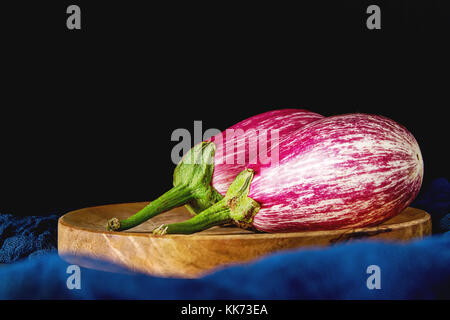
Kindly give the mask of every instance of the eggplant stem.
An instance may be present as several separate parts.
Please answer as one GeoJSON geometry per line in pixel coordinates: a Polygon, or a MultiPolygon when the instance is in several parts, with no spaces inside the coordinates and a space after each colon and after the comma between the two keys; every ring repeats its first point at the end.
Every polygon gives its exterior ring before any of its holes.
{"type": "Polygon", "coordinates": [[[177,166],[174,172],[174,187],[139,211],[135,214],[123,220],[116,218],[112,218],[107,222],[106,229],[110,231],[120,231],[129,229],[134,227],[161,213],[182,205],[188,205],[191,213],[200,212],[224,198],[212,187],[211,183],[214,167],[213,163],[215,151],[215,145],[211,142],[202,142],[191,149],[177,166]]]}
{"type": "Polygon", "coordinates": [[[153,230],[153,234],[157,235],[172,234],[190,234],[210,228],[214,226],[223,225],[234,221],[234,222],[250,224],[254,216],[258,211],[261,205],[247,196],[249,191],[250,185],[254,172],[251,170],[246,169],[239,174],[230,186],[225,197],[199,214],[188,220],[177,223],[163,225],[153,230]]]}
{"type": "Polygon", "coordinates": [[[110,231],[120,231],[129,229],[141,224],[153,217],[163,212],[185,204],[192,199],[192,193],[189,187],[185,186],[178,186],[171,189],[155,200],[151,202],[146,206],[135,214],[126,219],[118,221],[118,218],[113,218],[108,221],[107,228],[110,231]]]}

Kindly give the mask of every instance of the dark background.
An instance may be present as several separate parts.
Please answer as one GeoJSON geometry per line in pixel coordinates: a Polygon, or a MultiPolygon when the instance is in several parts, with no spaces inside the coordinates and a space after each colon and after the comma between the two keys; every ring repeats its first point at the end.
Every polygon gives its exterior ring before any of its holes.
{"type": "Polygon", "coordinates": [[[193,133],[194,120],[203,120],[203,130],[211,128],[225,129],[234,123],[260,112],[283,107],[302,107],[327,116],[351,112],[380,113],[403,124],[414,134],[421,147],[425,165],[424,191],[436,177],[449,177],[448,160],[449,53],[447,47],[450,27],[449,6],[443,1],[318,1],[283,3],[196,2],[147,5],[127,2],[57,1],[53,3],[32,1],[2,5],[0,21],[2,69],[0,128],[1,145],[0,164],[0,212],[27,215],[61,214],[69,210],[101,204],[150,200],[170,188],[173,168],[170,153],[176,143],[170,140],[173,130],[184,127],[193,133]],[[82,13],[82,30],[70,31],[66,29],[66,9],[69,4],[80,5],[82,13]],[[382,30],[366,29],[366,7],[374,3],[381,7],[382,30]]]}

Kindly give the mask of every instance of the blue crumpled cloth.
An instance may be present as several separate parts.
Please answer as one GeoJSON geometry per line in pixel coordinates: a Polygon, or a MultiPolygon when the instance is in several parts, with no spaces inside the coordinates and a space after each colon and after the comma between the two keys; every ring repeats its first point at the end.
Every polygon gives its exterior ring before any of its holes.
{"type": "Polygon", "coordinates": [[[0,263],[11,263],[19,260],[23,258],[30,257],[30,258],[56,250],[57,246],[57,225],[58,215],[53,215],[41,217],[33,216],[22,217],[9,214],[0,214],[0,263]]]}
{"type": "Polygon", "coordinates": [[[212,299],[450,299],[450,234],[435,236],[408,244],[389,244],[372,241],[356,242],[338,245],[325,249],[306,249],[274,254],[253,263],[225,268],[212,274],[199,279],[167,279],[137,274],[114,273],[81,268],[80,275],[80,289],[68,289],[67,282],[72,283],[67,272],[68,264],[55,254],[39,257],[0,268],[0,299],[212,299]],[[372,265],[378,265],[380,272],[380,289],[368,289],[367,282],[371,274],[367,274],[367,268],[372,265]]]}
{"type": "MultiPolygon", "coordinates": [[[[429,189],[411,205],[423,209],[432,214],[434,235],[408,244],[398,244],[373,241],[360,241],[323,248],[300,249],[271,255],[253,263],[224,268],[200,279],[192,280],[159,278],[141,274],[134,274],[114,266],[108,267],[123,273],[99,271],[81,268],[80,278],[81,289],[68,289],[67,282],[70,276],[67,272],[68,264],[56,254],[56,226],[57,216],[20,218],[12,215],[0,215],[0,263],[9,263],[0,267],[0,299],[236,299],[450,299],[450,233],[449,229],[450,211],[450,185],[446,178],[434,180],[429,189]],[[379,266],[381,289],[368,289],[367,280],[371,275],[366,270],[371,265],[379,266]]],[[[90,264],[110,265],[106,262],[86,258],[90,264]]]]}
{"type": "Polygon", "coordinates": [[[450,182],[445,178],[440,178],[433,180],[428,190],[419,196],[410,206],[425,210],[432,216],[433,233],[441,233],[450,231],[450,182]]]}

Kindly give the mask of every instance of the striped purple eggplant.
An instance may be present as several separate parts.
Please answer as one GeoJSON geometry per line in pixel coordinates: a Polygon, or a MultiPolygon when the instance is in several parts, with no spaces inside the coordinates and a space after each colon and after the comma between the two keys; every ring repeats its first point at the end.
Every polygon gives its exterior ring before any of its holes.
{"type": "Polygon", "coordinates": [[[280,141],[278,166],[261,164],[251,165],[245,170],[241,172],[231,185],[224,199],[195,217],[185,222],[164,226],[155,230],[155,234],[174,233],[192,233],[216,225],[232,222],[264,232],[289,232],[309,230],[324,230],[361,227],[376,225],[396,215],[409,205],[419,192],[423,177],[423,162],[421,152],[417,142],[411,133],[403,126],[390,119],[381,116],[364,114],[345,114],[321,119],[306,125],[280,141]]]}
{"type": "Polygon", "coordinates": [[[262,204],[252,223],[256,229],[268,232],[333,229],[376,225],[396,215],[410,204],[419,192],[423,176],[423,162],[421,152],[417,142],[413,136],[406,128],[387,118],[379,116],[362,114],[351,114],[326,118],[303,128],[282,142],[287,146],[281,150],[279,167],[254,166],[256,173],[250,188],[249,197],[262,204]]]}
{"type": "MultiPolygon", "coordinates": [[[[225,131],[193,147],[183,158],[177,166],[174,172],[174,187],[129,218],[122,220],[115,218],[109,220],[106,227],[109,231],[118,231],[132,228],[161,213],[176,207],[184,205],[194,214],[199,213],[222,199],[230,185],[236,177],[250,163],[260,163],[261,151],[269,151],[264,149],[269,149],[303,126],[313,121],[323,118],[320,114],[301,109],[282,109],[262,113],[237,123],[225,131]],[[267,141],[267,147],[260,142],[267,141]]],[[[266,161],[263,163],[272,163],[272,161],[266,161]]]]}
{"type": "Polygon", "coordinates": [[[214,160],[214,171],[212,179],[212,185],[220,194],[225,195],[228,188],[238,174],[250,164],[261,163],[263,159],[268,164],[274,164],[274,160],[271,156],[270,151],[272,144],[277,144],[283,140],[296,130],[314,121],[324,118],[322,115],[303,109],[281,109],[267,112],[251,117],[238,123],[221,133],[211,138],[209,141],[215,142],[216,150],[214,160]]]}

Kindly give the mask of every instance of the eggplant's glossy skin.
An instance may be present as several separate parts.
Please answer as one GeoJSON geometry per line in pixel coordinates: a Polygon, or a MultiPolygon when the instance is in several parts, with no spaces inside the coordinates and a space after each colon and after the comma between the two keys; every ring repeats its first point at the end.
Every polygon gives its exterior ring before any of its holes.
{"type": "Polygon", "coordinates": [[[270,151],[272,134],[277,133],[277,140],[281,141],[285,139],[292,133],[311,122],[324,118],[322,115],[303,109],[281,109],[267,112],[251,117],[234,125],[220,134],[210,139],[216,146],[214,161],[214,171],[212,181],[212,185],[221,195],[225,195],[229,186],[240,172],[246,168],[250,163],[257,163],[261,160],[256,158],[254,155],[262,156],[258,147],[264,139],[268,140],[268,151],[270,151]]]}
{"type": "Polygon", "coordinates": [[[288,232],[310,230],[325,230],[368,226],[378,224],[396,215],[410,204],[419,192],[423,177],[423,162],[421,152],[416,140],[406,128],[390,119],[381,116],[364,114],[349,114],[325,118],[311,123],[288,135],[280,143],[279,166],[258,164],[249,166],[255,173],[248,196],[261,204],[261,208],[254,218],[252,224],[258,230],[268,232],[288,232]]]}

